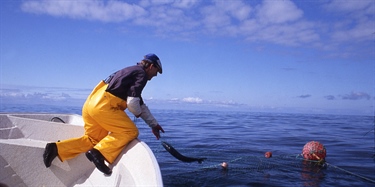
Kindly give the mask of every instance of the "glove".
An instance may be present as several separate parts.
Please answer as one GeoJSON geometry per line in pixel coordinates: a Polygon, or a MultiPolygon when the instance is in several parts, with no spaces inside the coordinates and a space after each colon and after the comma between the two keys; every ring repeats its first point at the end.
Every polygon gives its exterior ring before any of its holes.
{"type": "Polygon", "coordinates": [[[158,141],[160,137],[160,132],[159,131],[163,132],[164,134],[164,131],[162,127],[158,124],[159,125],[157,125],[153,127],[152,128],[152,132],[155,136],[158,141]]]}

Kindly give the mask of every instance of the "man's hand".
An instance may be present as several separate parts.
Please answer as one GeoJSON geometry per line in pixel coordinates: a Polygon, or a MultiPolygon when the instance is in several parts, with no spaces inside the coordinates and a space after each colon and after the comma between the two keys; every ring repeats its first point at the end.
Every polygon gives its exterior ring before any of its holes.
{"type": "Polygon", "coordinates": [[[164,134],[164,131],[162,127],[158,124],[159,125],[157,125],[154,127],[152,127],[152,132],[155,136],[158,141],[160,137],[160,132],[159,131],[163,132],[164,134]]]}

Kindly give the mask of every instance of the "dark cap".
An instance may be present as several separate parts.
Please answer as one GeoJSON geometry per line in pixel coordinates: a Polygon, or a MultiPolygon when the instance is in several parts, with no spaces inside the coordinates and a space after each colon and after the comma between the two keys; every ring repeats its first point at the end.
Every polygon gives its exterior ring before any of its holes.
{"type": "Polygon", "coordinates": [[[159,71],[158,71],[161,75],[162,73],[162,65],[160,60],[158,56],[152,53],[145,55],[143,60],[145,60],[151,63],[159,69],[159,71]]]}

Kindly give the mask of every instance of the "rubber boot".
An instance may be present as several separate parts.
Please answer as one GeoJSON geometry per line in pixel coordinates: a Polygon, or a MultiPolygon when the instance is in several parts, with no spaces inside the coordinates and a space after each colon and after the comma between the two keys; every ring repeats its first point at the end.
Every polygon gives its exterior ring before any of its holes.
{"type": "Polygon", "coordinates": [[[52,162],[57,155],[58,157],[58,153],[56,143],[47,143],[46,147],[45,148],[44,154],[43,155],[44,163],[47,168],[50,167],[52,162]]]}
{"type": "Polygon", "coordinates": [[[99,151],[95,149],[92,149],[86,152],[86,156],[89,160],[95,164],[96,168],[102,172],[107,175],[109,175],[113,172],[112,171],[104,162],[104,157],[99,151]]]}

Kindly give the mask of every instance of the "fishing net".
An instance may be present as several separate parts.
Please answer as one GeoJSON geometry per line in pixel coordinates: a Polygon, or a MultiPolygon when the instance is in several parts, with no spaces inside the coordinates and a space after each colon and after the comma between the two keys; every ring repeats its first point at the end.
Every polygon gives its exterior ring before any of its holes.
{"type": "MultiPolygon", "coordinates": [[[[239,153],[230,155],[226,153],[225,157],[230,157],[233,159],[224,161],[229,166],[225,169],[222,165],[224,160],[220,159],[220,154],[206,153],[202,151],[197,152],[192,149],[178,149],[182,154],[206,156],[209,158],[201,164],[196,163],[184,163],[180,161],[171,159],[172,157],[164,155],[160,157],[164,158],[168,157],[169,164],[179,168],[169,171],[163,170],[163,162],[161,167],[165,186],[230,186],[234,185],[255,186],[320,186],[321,184],[337,186],[347,185],[348,180],[351,184],[360,186],[364,184],[375,184],[374,180],[348,171],[337,166],[330,164],[323,159],[317,159],[317,157],[325,159],[326,153],[325,147],[318,142],[307,142],[300,154],[284,154],[286,155],[275,154],[268,158],[265,154],[255,154],[239,153]],[[307,157],[312,159],[313,160],[306,159],[307,157]]],[[[159,154],[169,154],[162,150],[159,154]]]]}
{"type": "Polygon", "coordinates": [[[220,186],[226,186],[232,184],[236,184],[240,181],[247,185],[266,184],[272,185],[274,182],[276,186],[278,178],[274,176],[282,174],[284,179],[288,178],[291,180],[297,176],[297,178],[304,177],[307,181],[315,178],[319,178],[319,170],[325,169],[326,165],[320,165],[314,162],[304,161],[300,155],[295,156],[285,155],[271,158],[268,158],[256,156],[250,156],[237,158],[226,162],[228,165],[228,169],[223,169],[221,162],[211,165],[209,160],[198,169],[191,171],[176,173],[173,175],[169,175],[167,183],[172,186],[176,185],[197,186],[213,186],[211,185],[220,186]]]}

